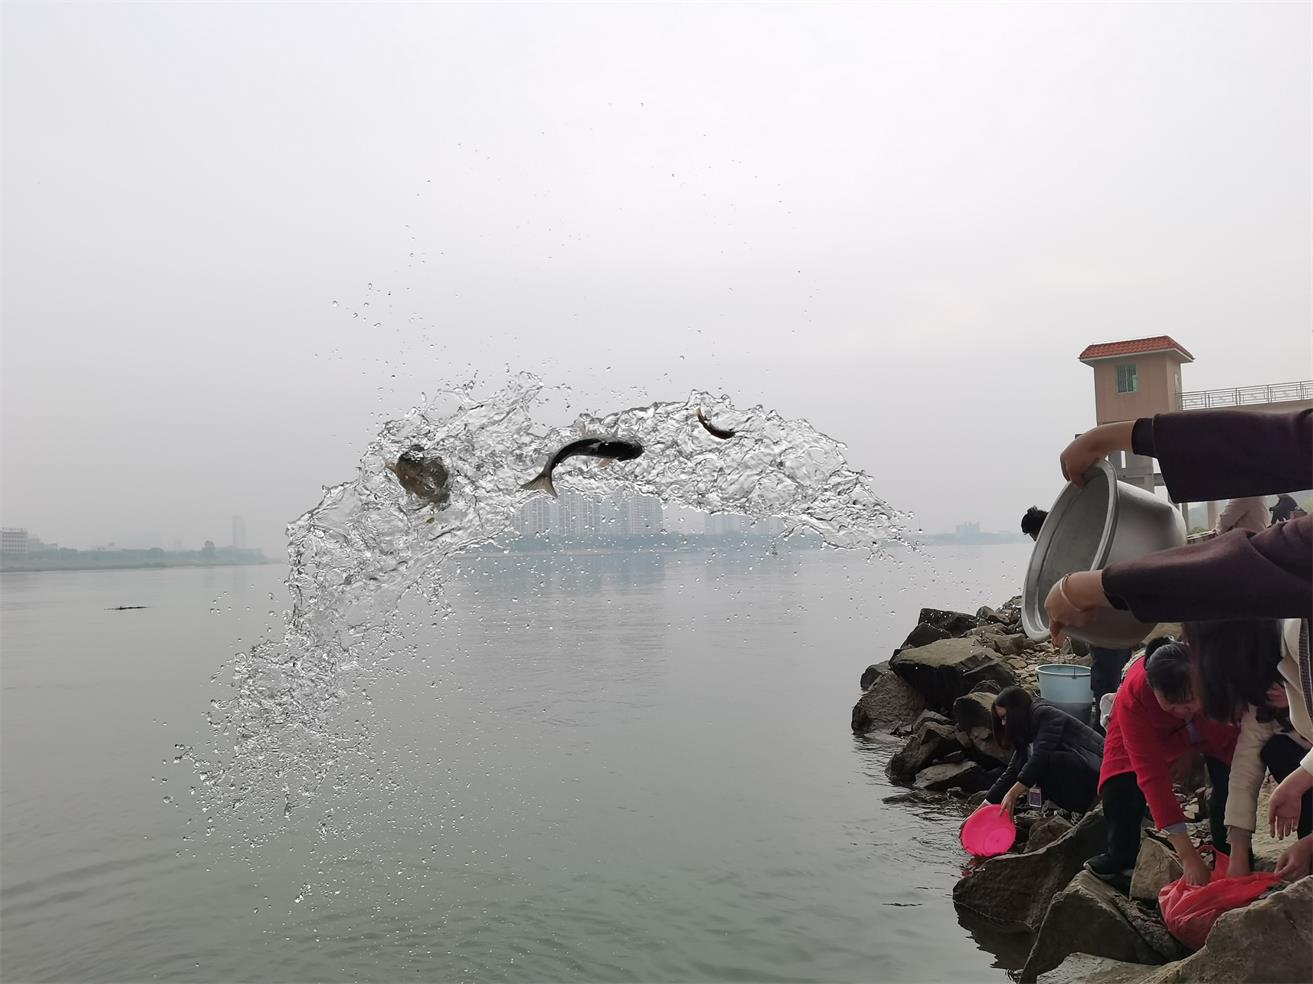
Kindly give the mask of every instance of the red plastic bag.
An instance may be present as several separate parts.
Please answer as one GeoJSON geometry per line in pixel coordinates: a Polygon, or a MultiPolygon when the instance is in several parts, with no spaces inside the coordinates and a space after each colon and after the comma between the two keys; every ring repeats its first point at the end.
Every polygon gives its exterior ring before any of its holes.
{"type": "Polygon", "coordinates": [[[1227,878],[1227,857],[1219,852],[1209,885],[1192,886],[1183,877],[1162,887],[1158,898],[1160,910],[1167,928],[1172,935],[1192,951],[1203,947],[1214,923],[1222,913],[1249,905],[1280,880],[1274,873],[1262,872],[1236,878],[1227,878]]]}

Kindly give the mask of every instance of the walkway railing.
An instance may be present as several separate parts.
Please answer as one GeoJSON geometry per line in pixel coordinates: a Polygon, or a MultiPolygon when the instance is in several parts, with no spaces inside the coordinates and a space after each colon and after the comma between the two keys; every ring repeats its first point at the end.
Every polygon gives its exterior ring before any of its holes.
{"type": "Polygon", "coordinates": [[[1246,406],[1306,400],[1313,400],[1313,379],[1294,382],[1182,393],[1180,397],[1180,410],[1192,409],[1246,406]]]}

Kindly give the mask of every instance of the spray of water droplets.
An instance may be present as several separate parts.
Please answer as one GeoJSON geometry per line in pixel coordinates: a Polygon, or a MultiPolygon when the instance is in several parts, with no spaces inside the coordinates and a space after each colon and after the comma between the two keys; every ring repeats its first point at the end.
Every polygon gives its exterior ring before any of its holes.
{"type": "Polygon", "coordinates": [[[330,789],[337,795],[362,795],[376,779],[366,722],[343,720],[344,699],[390,670],[400,626],[397,606],[407,592],[419,592],[437,612],[447,611],[442,589],[444,561],[513,535],[517,511],[532,495],[519,489],[558,447],[583,435],[616,435],[642,442],[642,456],[607,467],[587,458],[569,459],[556,470],[556,486],[591,498],[633,493],[657,496],[667,505],[783,520],[785,537],[809,532],[832,546],[878,553],[903,537],[901,517],[875,493],[869,476],[847,466],[842,445],[801,420],[790,420],[762,407],[738,411],[727,397],[694,391],[685,401],[661,402],[603,415],[582,412],[568,428],[542,429],[533,412],[548,397],[562,394],[529,374],[519,374],[494,394],[477,398],[474,383],[441,392],[433,400],[386,424],[364,453],[355,480],[325,489],[321,502],[289,526],[290,603],[283,637],[257,645],[234,660],[231,697],[213,702],[209,720],[215,739],[207,751],[179,749],[200,774],[208,828],[219,815],[272,823],[330,789]],[[414,444],[442,456],[450,472],[451,502],[440,511],[403,491],[386,465],[414,444]],[[703,429],[694,415],[700,406],[716,425],[738,431],[730,440],[718,440],[703,429]]]}

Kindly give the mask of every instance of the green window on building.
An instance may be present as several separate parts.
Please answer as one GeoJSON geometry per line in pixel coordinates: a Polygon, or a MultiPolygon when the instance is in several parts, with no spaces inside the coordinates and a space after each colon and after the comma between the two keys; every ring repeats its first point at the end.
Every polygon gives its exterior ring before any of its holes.
{"type": "Polygon", "coordinates": [[[1117,378],[1117,393],[1133,393],[1138,391],[1138,383],[1137,368],[1135,364],[1116,366],[1117,378]]]}

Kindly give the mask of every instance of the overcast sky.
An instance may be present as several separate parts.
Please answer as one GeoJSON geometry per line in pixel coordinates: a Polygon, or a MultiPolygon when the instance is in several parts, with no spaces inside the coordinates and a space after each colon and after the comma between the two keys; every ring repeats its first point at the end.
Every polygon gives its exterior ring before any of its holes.
{"type": "Polygon", "coordinates": [[[231,514],[245,515],[252,543],[281,552],[283,524],[318,501],[321,486],[346,480],[381,420],[401,414],[437,383],[522,368],[574,386],[579,404],[609,410],[706,388],[807,419],[843,442],[885,497],[934,531],[964,520],[1013,529],[1024,507],[1058,492],[1057,452],[1093,419],[1092,371],[1075,360],[1086,343],[1168,332],[1197,356],[1182,380],[1190,390],[1310,378],[1310,5],[1247,4],[691,5],[5,4],[3,18],[3,522],[74,547],[158,532],[163,545],[229,542],[231,514]]]}

